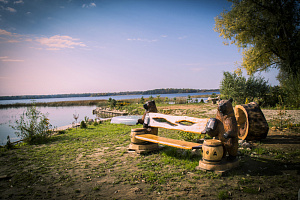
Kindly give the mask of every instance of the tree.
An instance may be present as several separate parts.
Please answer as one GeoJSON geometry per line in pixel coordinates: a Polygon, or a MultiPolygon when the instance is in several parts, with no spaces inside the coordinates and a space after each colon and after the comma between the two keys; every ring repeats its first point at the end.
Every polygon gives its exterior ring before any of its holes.
{"type": "Polygon", "coordinates": [[[190,95],[188,95],[187,102],[188,103],[192,103],[192,99],[190,95]]]}
{"type": "Polygon", "coordinates": [[[259,101],[264,101],[269,91],[269,87],[267,83],[269,83],[263,79],[264,78],[251,76],[247,79],[241,75],[239,75],[236,73],[224,72],[223,75],[223,79],[220,86],[220,90],[222,97],[223,98],[228,99],[233,98],[235,102],[240,104],[244,104],[247,98],[250,102],[255,100],[256,99],[261,100],[259,101]]]}
{"type": "Polygon", "coordinates": [[[27,110],[21,115],[19,119],[15,121],[16,126],[11,126],[14,130],[18,130],[15,132],[17,136],[22,138],[24,141],[29,143],[30,144],[34,144],[45,139],[49,136],[50,136],[51,132],[52,125],[49,123],[49,119],[34,106],[27,107],[27,110]]]}
{"type": "Polygon", "coordinates": [[[167,103],[170,101],[168,97],[165,97],[164,102],[167,103]]]}
{"type": "Polygon", "coordinates": [[[229,11],[223,11],[220,15],[215,18],[215,31],[219,32],[221,37],[222,37],[226,40],[230,40],[231,44],[235,44],[238,48],[243,50],[243,57],[241,66],[247,70],[248,74],[252,74],[258,71],[265,71],[272,67],[275,67],[280,69],[295,77],[300,75],[300,34],[299,30],[300,20],[300,7],[299,0],[275,0],[271,1],[265,0],[227,0],[232,2],[232,9],[229,11]]]}
{"type": "Polygon", "coordinates": [[[280,80],[280,84],[282,89],[284,93],[284,95],[281,95],[285,104],[291,107],[298,108],[300,107],[300,77],[295,77],[286,75],[286,73],[280,72],[279,75],[278,79],[280,80]]]}
{"type": "Polygon", "coordinates": [[[145,100],[143,96],[142,96],[140,100],[140,103],[143,104],[145,103],[145,100]]]}
{"type": "Polygon", "coordinates": [[[156,99],[157,103],[160,103],[161,101],[160,96],[162,95],[158,95],[156,96],[157,100],[156,99]]]}

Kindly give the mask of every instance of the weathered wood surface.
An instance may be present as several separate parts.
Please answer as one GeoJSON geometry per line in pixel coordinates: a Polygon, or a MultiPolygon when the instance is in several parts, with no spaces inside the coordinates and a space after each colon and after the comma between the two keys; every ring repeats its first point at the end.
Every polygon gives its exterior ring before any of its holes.
{"type": "Polygon", "coordinates": [[[190,142],[178,140],[167,138],[162,137],[150,134],[144,134],[142,135],[135,135],[135,138],[141,140],[150,142],[155,143],[161,144],[178,148],[185,149],[200,149],[202,146],[202,144],[190,142]]]}
{"type": "Polygon", "coordinates": [[[209,118],[198,118],[183,116],[174,116],[157,113],[150,113],[148,114],[149,118],[149,121],[148,126],[153,127],[169,129],[176,130],[180,130],[182,131],[196,133],[201,134],[201,133],[205,128],[209,118]]]}
{"type": "Polygon", "coordinates": [[[252,102],[248,104],[239,105],[235,106],[235,116],[237,121],[238,127],[238,135],[239,139],[246,140],[258,140],[265,139],[268,133],[269,129],[269,127],[264,115],[260,108],[258,104],[254,102],[252,102]]]}
{"type": "Polygon", "coordinates": [[[93,110],[93,114],[96,114],[103,117],[107,117],[107,116],[111,117],[118,116],[124,116],[129,114],[126,112],[114,110],[103,109],[101,108],[95,108],[97,109],[93,110]]]}

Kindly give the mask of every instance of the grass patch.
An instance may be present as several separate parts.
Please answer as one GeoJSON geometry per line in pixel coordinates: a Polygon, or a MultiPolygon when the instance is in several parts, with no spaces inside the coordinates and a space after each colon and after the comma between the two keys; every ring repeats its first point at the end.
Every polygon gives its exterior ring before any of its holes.
{"type": "MultiPolygon", "coordinates": [[[[16,199],[36,197],[69,199],[73,198],[100,199],[104,197],[112,199],[125,199],[142,198],[146,196],[151,199],[196,199],[200,198],[227,199],[249,199],[255,196],[262,199],[275,198],[275,194],[286,199],[295,199],[299,188],[298,166],[300,153],[297,149],[287,152],[288,149],[275,149],[267,148],[268,141],[264,142],[256,142],[252,149],[240,149],[241,165],[236,169],[229,172],[222,176],[214,173],[195,170],[201,158],[201,153],[197,154],[189,150],[183,150],[170,147],[165,147],[159,151],[141,155],[133,153],[128,153],[127,149],[130,142],[131,129],[143,127],[141,125],[135,126],[118,125],[106,122],[96,125],[90,125],[85,129],[71,129],[51,137],[47,143],[38,145],[29,145],[22,143],[17,145],[11,150],[0,148],[1,176],[6,174],[9,178],[1,180],[2,187],[0,191],[4,199],[16,199]]],[[[177,139],[183,139],[179,131],[159,129],[159,136],[177,139]]],[[[206,114],[194,111],[190,108],[187,115],[201,115],[206,114]]],[[[138,107],[132,106],[132,112],[133,111],[138,107]]]]}

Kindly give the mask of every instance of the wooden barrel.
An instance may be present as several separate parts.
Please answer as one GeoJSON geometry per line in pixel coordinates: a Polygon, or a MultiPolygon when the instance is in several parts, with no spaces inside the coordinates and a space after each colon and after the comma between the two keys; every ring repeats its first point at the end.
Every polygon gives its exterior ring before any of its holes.
{"type": "Polygon", "coordinates": [[[210,140],[205,140],[202,146],[202,157],[203,161],[210,163],[219,163],[221,160],[223,156],[223,148],[222,144],[220,140],[212,139],[208,139],[210,140]]]}
{"type": "Polygon", "coordinates": [[[144,128],[137,128],[135,129],[131,129],[131,133],[130,138],[131,136],[131,142],[134,144],[144,144],[148,142],[141,140],[135,138],[136,135],[141,135],[146,133],[146,129],[144,128]]]}
{"type": "Polygon", "coordinates": [[[238,135],[239,139],[246,140],[258,140],[265,139],[268,133],[269,129],[269,127],[264,115],[261,110],[258,104],[254,102],[252,102],[248,104],[239,105],[235,106],[235,115],[238,127],[238,135]]]}

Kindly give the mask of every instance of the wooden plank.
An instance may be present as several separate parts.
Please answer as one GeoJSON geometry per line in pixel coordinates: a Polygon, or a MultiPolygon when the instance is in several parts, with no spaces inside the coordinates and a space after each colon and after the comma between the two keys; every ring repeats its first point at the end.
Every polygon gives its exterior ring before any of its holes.
{"type": "Polygon", "coordinates": [[[143,134],[141,135],[136,135],[135,138],[146,141],[150,142],[155,143],[161,144],[178,148],[185,149],[198,149],[202,148],[202,144],[190,142],[178,140],[167,138],[162,137],[150,134],[143,134]]]}
{"type": "Polygon", "coordinates": [[[210,118],[198,118],[183,116],[174,116],[157,113],[150,113],[148,114],[149,120],[148,126],[153,127],[163,128],[167,129],[178,130],[200,134],[204,130],[209,119],[210,118]]]}

